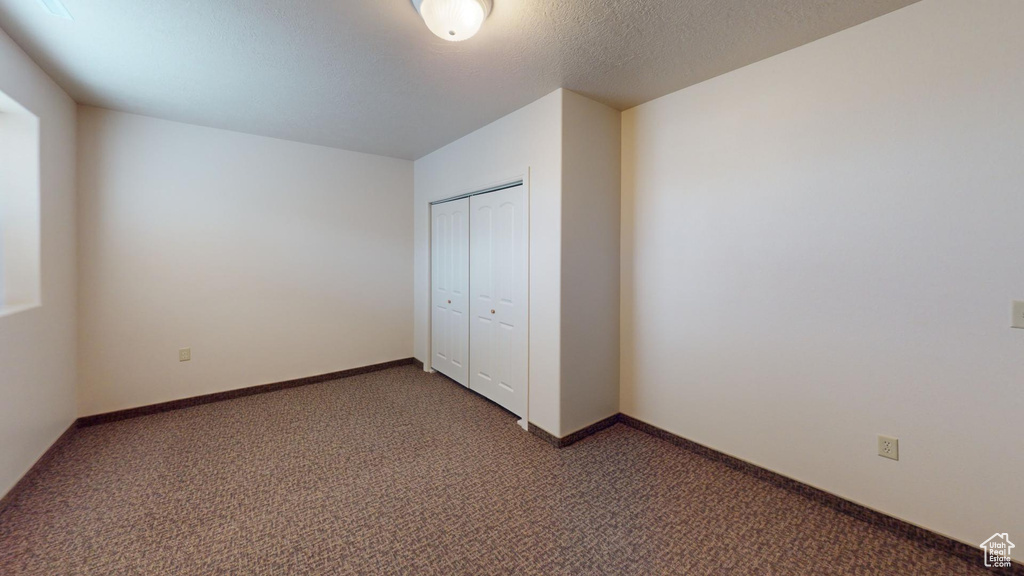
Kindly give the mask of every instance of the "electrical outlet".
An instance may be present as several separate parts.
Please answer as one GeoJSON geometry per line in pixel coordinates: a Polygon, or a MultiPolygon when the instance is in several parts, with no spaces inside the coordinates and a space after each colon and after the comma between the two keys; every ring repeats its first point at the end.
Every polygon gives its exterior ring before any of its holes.
{"type": "Polygon", "coordinates": [[[899,459],[898,438],[880,435],[878,437],[878,455],[898,461],[899,459]]]}
{"type": "Polygon", "coordinates": [[[191,361],[191,348],[184,348],[179,350],[179,361],[182,362],[191,361]]]}
{"type": "Polygon", "coordinates": [[[1013,318],[1011,326],[1014,328],[1024,329],[1024,301],[1013,301],[1013,318]]]}

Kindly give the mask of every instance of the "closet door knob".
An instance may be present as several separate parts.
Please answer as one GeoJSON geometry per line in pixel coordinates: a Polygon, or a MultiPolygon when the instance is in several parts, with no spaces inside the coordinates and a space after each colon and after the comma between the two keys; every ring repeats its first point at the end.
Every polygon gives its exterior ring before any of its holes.
{"type": "Polygon", "coordinates": [[[491,312],[491,314],[495,314],[495,310],[493,309],[489,312],[491,312]]]}
{"type": "Polygon", "coordinates": [[[448,300],[447,303],[450,304],[451,304],[451,300],[448,300]]]}

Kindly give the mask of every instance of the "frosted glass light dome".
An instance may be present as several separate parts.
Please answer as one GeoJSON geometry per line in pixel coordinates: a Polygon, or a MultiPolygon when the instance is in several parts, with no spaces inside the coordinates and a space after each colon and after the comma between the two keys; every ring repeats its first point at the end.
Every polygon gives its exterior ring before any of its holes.
{"type": "Polygon", "coordinates": [[[461,41],[469,38],[477,33],[490,12],[491,6],[490,0],[413,0],[428,28],[437,36],[449,41],[461,41]]]}

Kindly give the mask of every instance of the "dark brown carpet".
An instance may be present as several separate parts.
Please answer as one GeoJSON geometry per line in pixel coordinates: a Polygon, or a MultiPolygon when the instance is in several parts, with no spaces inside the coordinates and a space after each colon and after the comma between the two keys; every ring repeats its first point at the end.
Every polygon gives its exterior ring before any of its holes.
{"type": "Polygon", "coordinates": [[[0,517],[0,574],[466,574],[987,574],[983,568],[903,539],[792,493],[620,424],[560,451],[519,429],[510,414],[439,376],[408,366],[351,378],[80,429],[0,517]]]}

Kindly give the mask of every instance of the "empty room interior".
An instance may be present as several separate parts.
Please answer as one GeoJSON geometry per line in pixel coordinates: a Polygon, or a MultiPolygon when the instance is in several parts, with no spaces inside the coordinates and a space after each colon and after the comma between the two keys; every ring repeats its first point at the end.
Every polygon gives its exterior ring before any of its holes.
{"type": "Polygon", "coordinates": [[[1024,575],[1024,1],[1009,0],[226,0],[0,0],[0,575],[406,574],[1024,575]]]}

